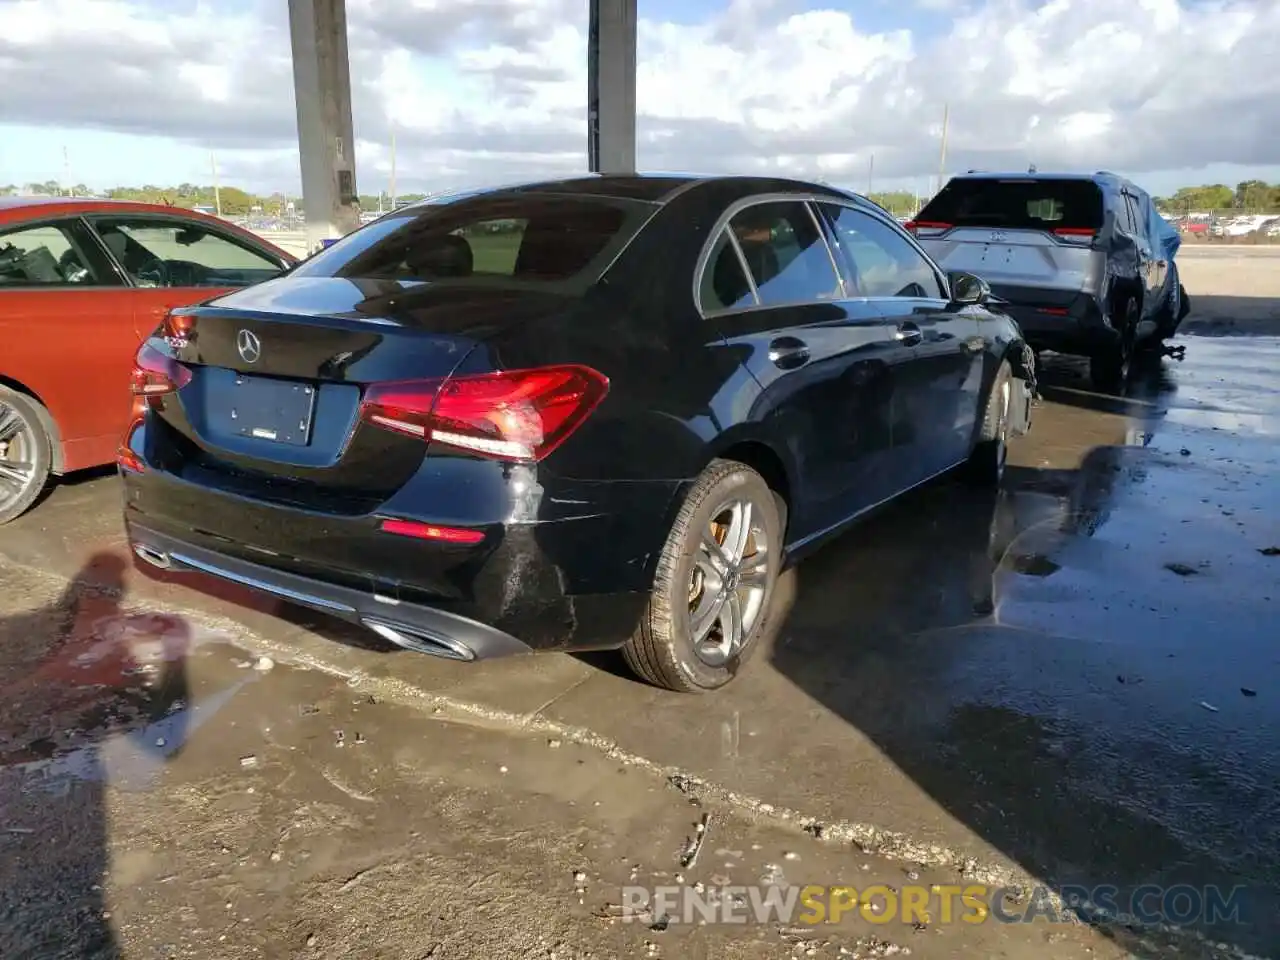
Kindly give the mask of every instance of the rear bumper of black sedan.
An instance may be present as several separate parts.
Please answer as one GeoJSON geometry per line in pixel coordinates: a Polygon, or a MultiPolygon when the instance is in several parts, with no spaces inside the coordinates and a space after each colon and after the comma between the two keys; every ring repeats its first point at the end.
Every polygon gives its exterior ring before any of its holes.
{"type": "MultiPolygon", "coordinates": [[[[603,499],[575,518],[490,526],[480,544],[445,544],[389,534],[380,529],[376,516],[327,514],[231,495],[158,470],[124,471],[126,529],[133,554],[154,567],[216,578],[360,625],[402,647],[451,659],[475,660],[541,650],[576,651],[619,647],[634,633],[649,598],[647,565],[666,533],[662,522],[677,485],[620,484],[615,492],[632,506],[605,510],[603,499]],[[639,540],[640,518],[652,533],[639,540]]],[[[421,516],[411,519],[440,524],[437,518],[421,516]]]]}
{"type": "Polygon", "coordinates": [[[392,598],[278,570],[265,565],[248,562],[170,537],[134,524],[127,525],[131,550],[142,560],[162,570],[203,574],[257,591],[366,627],[397,646],[450,659],[469,661],[532,651],[526,643],[478,621],[424,605],[400,602],[392,598]]]}

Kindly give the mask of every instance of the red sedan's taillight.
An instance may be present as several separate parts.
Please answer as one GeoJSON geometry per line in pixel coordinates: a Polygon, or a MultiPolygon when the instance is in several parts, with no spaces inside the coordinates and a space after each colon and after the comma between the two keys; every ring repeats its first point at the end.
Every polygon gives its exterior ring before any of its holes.
{"type": "Polygon", "coordinates": [[[365,422],[401,434],[504,460],[541,460],[566,440],[585,420],[608,392],[609,379],[587,366],[567,365],[434,380],[398,382],[369,385],[361,404],[361,417],[365,422]]]}
{"type": "Polygon", "coordinates": [[[196,320],[195,316],[170,311],[165,317],[160,330],[160,334],[173,349],[182,349],[188,345],[194,335],[196,320]]]}
{"type": "Polygon", "coordinates": [[[136,397],[147,397],[163,395],[174,392],[190,382],[192,375],[189,369],[148,344],[143,344],[137,355],[131,381],[131,392],[136,397]]]}
{"type": "Polygon", "coordinates": [[[132,448],[133,438],[139,429],[143,427],[145,421],[140,417],[135,416],[125,432],[117,450],[116,460],[117,464],[121,469],[135,473],[141,473],[145,471],[145,466],[138,454],[132,448]]]}

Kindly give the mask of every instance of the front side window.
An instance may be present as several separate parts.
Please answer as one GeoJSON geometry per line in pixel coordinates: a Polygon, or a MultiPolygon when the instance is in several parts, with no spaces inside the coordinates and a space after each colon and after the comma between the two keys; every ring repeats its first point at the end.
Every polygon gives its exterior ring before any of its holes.
{"type": "Polygon", "coordinates": [[[748,206],[732,217],[728,225],[738,243],[756,286],[761,305],[772,306],[838,299],[843,294],[828,247],[805,204],[799,201],[777,201],[748,206]]]}
{"type": "Polygon", "coordinates": [[[145,287],[241,287],[264,281],[281,273],[281,265],[266,253],[257,251],[221,235],[199,224],[191,224],[169,220],[134,217],[130,218],[102,218],[94,221],[94,226],[104,243],[135,283],[145,287]]]}
{"type": "Polygon", "coordinates": [[[0,287],[59,286],[89,286],[110,284],[113,279],[104,276],[101,267],[86,250],[83,233],[70,224],[45,224],[16,228],[0,233],[0,287]]]}
{"type": "Polygon", "coordinates": [[[514,197],[479,196],[444,204],[421,204],[387,216],[350,235],[297,268],[293,275],[421,281],[492,278],[547,282],[564,281],[579,276],[625,238],[651,208],[593,198],[538,196],[514,197]]]}
{"type": "Polygon", "coordinates": [[[895,228],[875,217],[853,208],[834,204],[823,204],[821,208],[830,221],[847,269],[847,282],[850,297],[875,297],[946,298],[936,273],[926,258],[895,228]]]}

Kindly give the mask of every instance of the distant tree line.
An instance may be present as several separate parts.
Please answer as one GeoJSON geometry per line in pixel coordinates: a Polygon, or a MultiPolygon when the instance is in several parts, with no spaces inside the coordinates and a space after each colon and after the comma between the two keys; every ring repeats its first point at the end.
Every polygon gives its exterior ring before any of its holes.
{"type": "MultiPolygon", "coordinates": [[[[285,216],[290,201],[299,199],[285,194],[258,195],[233,186],[221,186],[215,190],[214,186],[184,183],[173,186],[146,185],[134,187],[117,187],[102,191],[94,191],[82,183],[68,188],[55,181],[41,183],[0,185],[0,195],[25,193],[43,196],[98,196],[115,199],[170,205],[186,208],[204,207],[220,209],[224,216],[238,217],[258,213],[267,216],[285,216]]],[[[379,197],[375,195],[360,195],[359,201],[362,211],[376,211],[379,207],[379,197]]],[[[397,203],[422,199],[426,194],[408,193],[397,196],[397,203]]],[[[390,198],[383,196],[382,209],[391,210],[390,198]]]]}
{"type": "MultiPolygon", "coordinates": [[[[97,194],[82,183],[67,189],[54,180],[40,183],[0,186],[0,195],[20,193],[53,196],[60,195],[89,196],[94,195],[190,208],[202,206],[220,209],[225,216],[245,216],[259,211],[263,216],[284,216],[291,198],[285,194],[257,195],[233,186],[224,186],[215,192],[214,186],[185,183],[173,186],[116,187],[97,194]]],[[[1182,187],[1169,197],[1156,197],[1157,208],[1170,215],[1231,209],[1260,213],[1280,211],[1280,185],[1250,179],[1232,187],[1222,184],[1182,187]]],[[[928,198],[904,191],[872,193],[869,198],[895,216],[912,215],[928,198]]],[[[392,204],[388,196],[360,195],[359,202],[362,211],[391,210],[392,204]]],[[[420,201],[426,194],[408,193],[396,196],[397,203],[420,201]]]]}
{"type": "Polygon", "coordinates": [[[1260,180],[1249,180],[1237,184],[1235,188],[1221,184],[1206,185],[1180,188],[1170,197],[1155,198],[1157,206],[1162,212],[1174,215],[1235,209],[1251,213],[1264,213],[1280,211],[1280,184],[1269,184],[1260,180]]]}

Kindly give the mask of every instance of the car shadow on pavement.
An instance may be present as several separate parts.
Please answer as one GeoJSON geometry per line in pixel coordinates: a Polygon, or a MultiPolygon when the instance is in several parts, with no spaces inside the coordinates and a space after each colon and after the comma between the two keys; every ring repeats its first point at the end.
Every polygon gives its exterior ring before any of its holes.
{"type": "MultiPolygon", "coordinates": [[[[958,823],[1053,891],[1102,895],[1101,911],[1123,909],[1137,888],[1154,884],[1140,905],[1180,930],[1170,934],[1142,924],[1098,923],[1098,927],[1133,956],[1158,960],[1212,955],[1200,937],[1264,955],[1280,940],[1274,891],[1280,871],[1273,825],[1249,842],[1230,822],[1271,824],[1280,789],[1274,770],[1275,741],[1239,739],[1235,730],[1196,731],[1196,723],[1212,714],[1190,697],[1216,640],[1201,635],[1201,649],[1180,647],[1156,606],[1132,609],[1124,584],[1102,597],[1090,593],[1090,576],[1108,577],[1105,559],[1129,551],[1125,536],[1106,528],[1121,497],[1144,497],[1149,452],[1133,446],[1094,446],[1074,469],[1010,467],[998,493],[946,480],[911,494],[796,568],[796,598],[771,647],[771,663],[783,676],[873,744],[958,823]],[[1109,624],[1109,637],[1081,631],[1092,615],[1109,624]],[[1169,902],[1164,894],[1176,888],[1195,901],[1169,902]],[[1208,917],[1215,895],[1223,900],[1218,917],[1208,917]]],[[[1075,918],[1098,921],[1099,909],[1069,910],[1075,918]]],[[[1178,575],[1166,575],[1168,597],[1182,587],[1178,575]]]]}
{"type": "Polygon", "coordinates": [[[159,771],[182,750],[187,731],[189,628],[180,618],[121,612],[125,561],[112,553],[94,555],[56,600],[29,611],[0,616],[0,957],[70,957],[100,960],[122,957],[105,896],[110,868],[108,790],[145,789],[159,771]]]}

